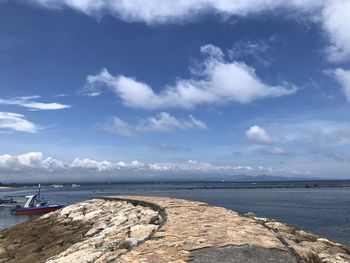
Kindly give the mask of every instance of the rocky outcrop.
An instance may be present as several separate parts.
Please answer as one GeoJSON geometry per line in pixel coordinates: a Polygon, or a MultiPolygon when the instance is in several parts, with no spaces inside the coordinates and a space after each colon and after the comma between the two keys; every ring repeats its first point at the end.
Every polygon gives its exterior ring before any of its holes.
{"type": "Polygon", "coordinates": [[[77,263],[82,262],[107,262],[119,256],[145,240],[157,229],[162,220],[159,212],[151,208],[144,206],[136,206],[130,203],[121,201],[117,202],[98,199],[76,204],[55,212],[47,214],[32,222],[28,222],[0,232],[0,262],[39,262],[60,263],[73,262],[77,263]]]}
{"type": "Polygon", "coordinates": [[[122,255],[114,262],[174,262],[178,263],[185,262],[208,262],[275,263],[281,262],[285,263],[292,262],[318,263],[322,262],[343,263],[350,263],[350,251],[347,247],[319,237],[286,224],[250,216],[246,216],[224,208],[211,206],[204,203],[176,199],[152,197],[124,197],[125,198],[141,200],[155,203],[166,209],[167,215],[167,223],[157,231],[153,237],[145,243],[122,255]]]}
{"type": "Polygon", "coordinates": [[[327,239],[311,233],[305,231],[297,228],[294,226],[268,219],[264,218],[255,218],[256,220],[274,232],[292,248],[301,257],[302,261],[306,262],[310,262],[337,263],[350,263],[350,248],[341,244],[331,241],[327,239]]]}
{"type": "Polygon", "coordinates": [[[293,263],[305,262],[316,263],[322,262],[333,263],[341,263],[350,262],[350,253],[347,247],[301,230],[289,225],[266,219],[258,218],[251,214],[246,216],[224,208],[210,206],[204,203],[184,200],[156,197],[124,197],[109,197],[102,200],[92,200],[76,204],[46,215],[32,222],[28,222],[0,232],[0,262],[48,262],[52,263],[65,262],[116,262],[120,263],[133,262],[208,262],[223,262],[266,263],[270,262],[293,263]]]}

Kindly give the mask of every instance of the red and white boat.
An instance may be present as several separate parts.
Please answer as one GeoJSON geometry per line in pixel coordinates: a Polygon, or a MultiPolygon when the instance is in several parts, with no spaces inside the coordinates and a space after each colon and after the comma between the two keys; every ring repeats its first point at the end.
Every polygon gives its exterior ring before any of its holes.
{"type": "Polygon", "coordinates": [[[26,196],[27,200],[23,206],[18,205],[13,209],[12,210],[13,213],[20,214],[42,214],[54,211],[59,209],[63,207],[65,205],[54,203],[49,203],[48,201],[40,199],[40,184],[39,186],[39,193],[35,195],[30,195],[26,196]]]}

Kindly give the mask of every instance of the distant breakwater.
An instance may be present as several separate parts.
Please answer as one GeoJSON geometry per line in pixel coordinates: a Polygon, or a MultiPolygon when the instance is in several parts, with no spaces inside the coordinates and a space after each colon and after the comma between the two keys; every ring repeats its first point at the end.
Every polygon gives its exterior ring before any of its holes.
{"type": "MultiPolygon", "coordinates": [[[[81,185],[86,186],[93,185],[91,186],[102,185],[116,185],[121,186],[126,185],[133,186],[133,189],[146,190],[191,190],[214,189],[292,189],[333,188],[350,188],[350,181],[348,180],[338,181],[340,180],[330,181],[294,181],[257,181],[223,182],[186,182],[180,183],[176,182],[172,182],[164,183],[167,185],[163,187],[161,182],[157,183],[158,184],[148,182],[126,183],[122,182],[116,183],[117,182],[111,183],[81,183],[81,185]]],[[[10,184],[3,188],[5,189],[9,188],[30,187],[37,187],[37,184],[10,184]]],[[[71,183],[67,184],[60,184],[64,187],[65,186],[71,188],[71,183]]],[[[50,187],[52,184],[41,184],[42,187],[50,187]]]]}

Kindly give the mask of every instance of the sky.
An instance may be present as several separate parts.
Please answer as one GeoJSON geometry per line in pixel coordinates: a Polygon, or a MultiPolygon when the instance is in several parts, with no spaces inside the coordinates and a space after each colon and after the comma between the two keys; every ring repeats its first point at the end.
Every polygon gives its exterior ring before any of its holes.
{"type": "Polygon", "coordinates": [[[215,0],[163,1],[119,0],[0,0],[0,182],[152,180],[233,180],[240,175],[262,175],[301,178],[350,179],[350,125],[349,118],[350,88],[350,0],[215,0]]]}

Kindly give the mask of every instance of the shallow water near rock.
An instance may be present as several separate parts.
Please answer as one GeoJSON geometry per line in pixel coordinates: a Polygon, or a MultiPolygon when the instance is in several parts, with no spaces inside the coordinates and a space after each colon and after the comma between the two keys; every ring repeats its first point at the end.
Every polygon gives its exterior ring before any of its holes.
{"type": "MultiPolygon", "coordinates": [[[[292,189],[280,188],[258,189],[204,189],[203,186],[209,185],[204,183],[182,184],[114,184],[82,185],[80,189],[73,189],[66,187],[60,189],[44,188],[42,190],[43,195],[49,199],[59,203],[70,204],[80,201],[110,195],[146,195],[182,198],[201,201],[213,205],[220,206],[244,213],[251,212],[260,217],[265,217],[292,224],[304,229],[342,243],[350,244],[350,226],[349,222],[350,214],[350,188],[298,188],[292,189]]],[[[20,216],[12,215],[8,208],[0,208],[0,228],[8,227],[35,218],[32,216],[20,216]]],[[[36,188],[32,187],[28,188],[10,189],[0,191],[0,196],[5,195],[23,195],[36,192],[36,188]]],[[[210,183],[210,187],[216,184],[210,183]]]]}

